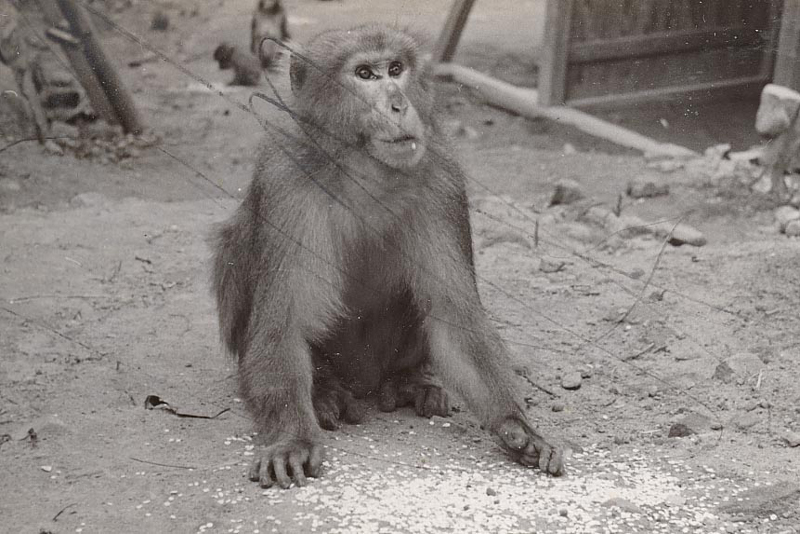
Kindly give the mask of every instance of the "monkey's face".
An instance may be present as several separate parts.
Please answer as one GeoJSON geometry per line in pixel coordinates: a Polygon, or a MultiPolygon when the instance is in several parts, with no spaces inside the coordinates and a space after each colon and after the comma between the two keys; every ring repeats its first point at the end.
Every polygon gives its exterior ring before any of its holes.
{"type": "Polygon", "coordinates": [[[426,152],[427,129],[409,95],[411,85],[417,83],[407,61],[388,50],[383,53],[357,54],[346,63],[341,74],[345,85],[351,89],[351,94],[347,97],[355,100],[354,107],[357,111],[357,118],[367,150],[376,159],[393,168],[407,168],[415,166],[426,152]]]}
{"type": "Polygon", "coordinates": [[[391,168],[404,169],[416,166],[425,155],[433,126],[432,112],[433,99],[425,73],[421,72],[416,41],[407,34],[382,27],[365,26],[348,31],[336,31],[323,34],[310,44],[307,51],[300,56],[293,55],[291,62],[292,86],[298,108],[306,117],[343,143],[353,148],[366,151],[369,155],[391,168]]]}

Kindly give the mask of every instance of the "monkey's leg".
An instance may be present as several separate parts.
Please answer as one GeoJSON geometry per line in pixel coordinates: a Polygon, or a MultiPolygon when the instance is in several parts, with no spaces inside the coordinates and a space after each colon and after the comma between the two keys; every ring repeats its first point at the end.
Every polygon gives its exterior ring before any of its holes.
{"type": "Polygon", "coordinates": [[[419,305],[429,304],[429,310],[423,325],[429,337],[432,368],[443,380],[446,386],[459,393],[484,424],[498,436],[503,447],[515,460],[525,465],[538,466],[542,471],[559,476],[563,471],[563,450],[552,445],[532,427],[516,397],[507,352],[496,330],[489,320],[480,302],[468,260],[450,244],[457,241],[442,234],[433,237],[441,242],[432,244],[439,254],[417,254],[417,260],[426,262],[416,268],[419,305]]]}
{"type": "Polygon", "coordinates": [[[276,484],[287,489],[293,481],[299,486],[306,485],[306,476],[317,477],[324,457],[319,439],[320,429],[314,412],[312,400],[312,373],[311,356],[304,340],[290,331],[270,332],[263,321],[257,321],[261,329],[257,330],[250,348],[241,357],[239,365],[239,382],[242,395],[254,417],[260,440],[265,446],[258,451],[249,473],[250,480],[258,481],[263,488],[276,484]]]}
{"type": "Polygon", "coordinates": [[[379,392],[379,410],[389,412],[401,407],[413,404],[417,415],[427,418],[437,415],[443,417],[449,415],[450,407],[448,396],[441,383],[434,374],[426,362],[405,370],[392,373],[382,381],[379,392]]]}
{"type": "Polygon", "coordinates": [[[315,354],[314,359],[315,363],[313,397],[313,403],[319,425],[326,430],[335,430],[339,428],[341,420],[351,425],[361,422],[364,416],[364,408],[354,397],[352,393],[343,386],[340,380],[335,374],[329,363],[322,360],[322,355],[315,354]]]}

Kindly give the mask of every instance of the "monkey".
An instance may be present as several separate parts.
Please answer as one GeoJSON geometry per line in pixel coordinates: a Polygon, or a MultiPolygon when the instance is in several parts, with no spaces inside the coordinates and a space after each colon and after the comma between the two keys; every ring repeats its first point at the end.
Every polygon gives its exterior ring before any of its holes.
{"type": "Polygon", "coordinates": [[[223,41],[214,51],[213,57],[218,63],[221,70],[233,69],[234,76],[229,85],[252,86],[258,85],[262,74],[261,66],[256,58],[249,54],[239,50],[233,45],[223,41]]]}
{"type": "Polygon", "coordinates": [[[529,421],[515,391],[508,351],[480,301],[475,272],[465,176],[440,126],[430,67],[421,61],[420,40],[409,32],[381,24],[323,32],[289,56],[290,91],[283,101],[294,117],[283,137],[276,133],[262,146],[251,183],[238,210],[212,234],[212,288],[218,312],[220,336],[228,351],[238,359],[238,388],[258,432],[259,447],[248,476],[263,487],[305,485],[308,477],[319,477],[323,458],[321,431],[362,420],[364,413],[361,397],[377,396],[379,409],[389,412],[411,403],[420,416],[449,415],[448,389],[457,393],[514,460],[553,475],[562,475],[564,450],[539,434],[529,421]]]}
{"type": "Polygon", "coordinates": [[[281,0],[258,0],[251,22],[251,51],[260,61],[263,68],[268,68],[274,65],[276,60],[280,54],[280,46],[270,39],[286,41],[289,37],[286,12],[281,0]]]}

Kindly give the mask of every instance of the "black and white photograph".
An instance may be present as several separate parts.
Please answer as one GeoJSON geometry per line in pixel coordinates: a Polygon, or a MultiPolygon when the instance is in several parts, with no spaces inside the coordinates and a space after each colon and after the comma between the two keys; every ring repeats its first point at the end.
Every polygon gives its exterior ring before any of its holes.
{"type": "Polygon", "coordinates": [[[0,0],[0,533],[331,534],[800,534],[800,0],[0,0]]]}

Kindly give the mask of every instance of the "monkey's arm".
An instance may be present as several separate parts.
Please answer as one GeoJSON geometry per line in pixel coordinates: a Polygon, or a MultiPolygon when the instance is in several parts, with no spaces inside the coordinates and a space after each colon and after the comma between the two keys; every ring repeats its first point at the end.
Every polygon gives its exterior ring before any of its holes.
{"type": "Polygon", "coordinates": [[[429,311],[423,325],[428,335],[434,369],[447,386],[460,394],[485,425],[498,435],[502,445],[514,459],[525,465],[538,466],[542,471],[557,475],[563,472],[563,452],[540,435],[529,422],[515,392],[508,352],[480,302],[471,261],[471,248],[464,248],[463,241],[469,236],[469,228],[463,226],[468,217],[465,213],[460,215],[461,225],[457,227],[450,221],[441,221],[438,232],[429,232],[427,237],[432,241],[431,248],[424,253],[416,255],[418,263],[416,286],[420,292],[417,297],[422,310],[427,302],[429,311]]]}

